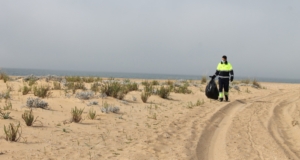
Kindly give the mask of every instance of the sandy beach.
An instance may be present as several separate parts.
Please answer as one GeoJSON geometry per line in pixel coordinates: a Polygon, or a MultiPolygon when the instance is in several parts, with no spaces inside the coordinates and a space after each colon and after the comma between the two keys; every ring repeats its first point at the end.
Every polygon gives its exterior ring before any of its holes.
{"type": "MultiPolygon", "coordinates": [[[[79,89],[73,94],[64,90],[50,90],[51,95],[41,99],[49,104],[47,109],[33,108],[32,112],[38,121],[31,126],[26,126],[21,114],[30,109],[26,104],[29,97],[36,98],[32,91],[25,95],[22,94],[22,87],[29,82],[24,82],[22,78],[15,78],[15,80],[4,82],[0,80],[0,92],[4,93],[10,90],[10,98],[2,98],[0,105],[1,109],[6,105],[8,100],[12,105],[12,109],[1,111],[10,113],[11,119],[0,119],[0,159],[26,159],[30,160],[37,159],[48,160],[83,159],[100,160],[98,159],[135,160],[247,160],[259,159],[264,160],[295,160],[300,159],[300,139],[299,135],[300,109],[299,93],[300,84],[274,83],[259,82],[263,88],[257,88],[240,83],[235,84],[240,89],[230,88],[230,102],[220,102],[208,99],[205,95],[205,84],[201,84],[200,80],[184,81],[189,85],[188,89],[193,93],[186,94],[171,92],[167,100],[156,95],[151,95],[145,104],[141,99],[141,94],[144,89],[141,79],[130,79],[130,81],[139,84],[139,89],[130,92],[121,100],[108,96],[103,98],[98,91],[93,98],[86,100],[77,98],[75,94],[83,91],[79,89]],[[20,140],[16,142],[7,141],[3,128],[11,123],[17,125],[19,121],[22,132],[20,140]],[[75,106],[83,109],[83,121],[76,123],[71,121],[71,111],[75,106]],[[101,113],[104,103],[119,107],[120,111],[116,113],[101,113]],[[88,113],[91,108],[95,109],[97,117],[93,120],[88,118],[88,113]],[[90,102],[97,102],[97,105],[89,105],[90,102]]],[[[53,87],[53,81],[46,81],[42,79],[36,82],[36,86],[43,84],[53,87]]],[[[159,86],[168,80],[158,80],[159,86]]],[[[88,90],[92,83],[84,83],[88,90]]],[[[114,79],[121,82],[124,79],[114,79]]],[[[172,81],[179,84],[184,82],[172,81]]]]}

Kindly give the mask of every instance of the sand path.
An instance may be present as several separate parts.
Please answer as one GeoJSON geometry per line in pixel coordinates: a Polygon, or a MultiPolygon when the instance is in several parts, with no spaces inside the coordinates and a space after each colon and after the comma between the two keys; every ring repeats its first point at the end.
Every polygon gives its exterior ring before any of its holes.
{"type": "Polygon", "coordinates": [[[299,135],[300,131],[298,124],[300,110],[299,91],[295,90],[289,90],[287,91],[280,91],[272,93],[264,97],[257,97],[241,100],[236,100],[227,104],[214,113],[212,117],[209,120],[210,123],[206,126],[201,135],[196,149],[197,159],[202,160],[231,159],[258,159],[262,160],[273,159],[300,159],[300,139],[299,135]]]}

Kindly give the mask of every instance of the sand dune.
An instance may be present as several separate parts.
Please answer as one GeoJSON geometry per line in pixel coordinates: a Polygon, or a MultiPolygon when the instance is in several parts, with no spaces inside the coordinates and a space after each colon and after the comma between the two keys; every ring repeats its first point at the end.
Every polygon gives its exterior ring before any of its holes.
{"type": "MultiPolygon", "coordinates": [[[[207,99],[204,92],[205,84],[201,86],[200,81],[192,81],[190,88],[193,94],[181,94],[172,92],[169,99],[163,99],[154,95],[149,98],[148,103],[143,103],[140,97],[141,91],[133,91],[128,93],[123,102],[112,97],[103,98],[94,98],[90,100],[81,100],[72,95],[70,97],[66,96],[63,90],[53,90],[52,97],[43,99],[49,103],[50,110],[40,109],[34,109],[33,112],[44,125],[37,123],[31,127],[26,126],[21,116],[27,108],[26,103],[27,97],[34,97],[34,94],[23,95],[17,90],[24,85],[21,80],[7,82],[13,89],[10,96],[13,108],[10,112],[13,119],[0,119],[0,146],[0,159],[92,159],[159,160],[163,159],[176,160],[214,160],[273,159],[283,160],[288,159],[300,159],[300,130],[299,126],[300,118],[299,84],[261,83],[266,89],[258,89],[248,86],[240,86],[240,93],[234,89],[230,90],[230,102],[220,102],[207,99]],[[5,135],[2,127],[9,124],[21,122],[23,138],[18,142],[9,142],[4,139],[5,135]],[[84,108],[84,120],[80,123],[70,123],[71,109],[75,107],[84,108]],[[104,102],[120,107],[120,113],[116,114],[112,113],[107,114],[100,111],[104,102]],[[98,116],[96,120],[91,120],[86,117],[90,108],[95,108],[98,116]],[[195,104],[197,100],[204,101],[203,105],[189,107],[190,103],[195,104]],[[88,106],[89,101],[97,101],[100,105],[88,106]]],[[[1,81],[0,88],[3,92],[7,90],[6,84],[1,81]]],[[[5,100],[1,99],[0,107],[4,106],[5,100]]],[[[142,80],[132,80],[140,84],[142,80]]],[[[88,89],[90,84],[86,84],[88,89]]],[[[143,89],[142,84],[139,89],[143,89]]]]}

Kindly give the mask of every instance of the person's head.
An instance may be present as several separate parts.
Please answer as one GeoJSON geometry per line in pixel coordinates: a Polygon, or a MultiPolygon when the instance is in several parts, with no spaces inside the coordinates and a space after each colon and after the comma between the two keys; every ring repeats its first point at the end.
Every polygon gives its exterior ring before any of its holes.
{"type": "Polygon", "coordinates": [[[227,60],[227,56],[225,54],[223,57],[222,55],[222,59],[225,63],[227,60]]]}

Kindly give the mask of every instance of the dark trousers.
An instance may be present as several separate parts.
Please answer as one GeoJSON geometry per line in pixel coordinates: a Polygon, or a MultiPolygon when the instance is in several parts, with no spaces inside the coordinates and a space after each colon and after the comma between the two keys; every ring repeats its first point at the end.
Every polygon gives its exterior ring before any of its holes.
{"type": "Polygon", "coordinates": [[[229,96],[228,95],[229,87],[229,78],[219,78],[219,98],[223,98],[223,90],[224,88],[225,95],[229,96]]]}

